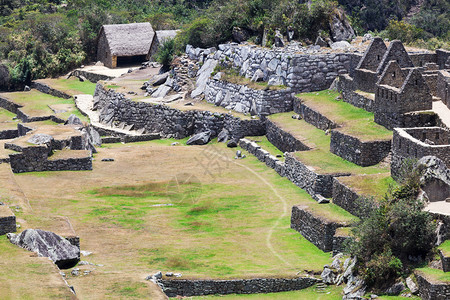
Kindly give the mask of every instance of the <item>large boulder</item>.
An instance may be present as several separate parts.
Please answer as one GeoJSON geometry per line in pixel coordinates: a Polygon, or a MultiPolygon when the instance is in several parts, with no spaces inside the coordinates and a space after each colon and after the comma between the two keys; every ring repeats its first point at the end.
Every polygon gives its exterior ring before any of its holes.
{"type": "Polygon", "coordinates": [[[203,65],[197,73],[198,78],[197,79],[196,84],[196,88],[191,93],[191,98],[195,98],[201,95],[204,91],[206,87],[208,79],[218,63],[218,61],[214,59],[207,59],[204,63],[203,65]]]}
{"type": "Polygon", "coordinates": [[[420,180],[421,180],[421,189],[426,193],[428,200],[432,202],[437,201],[441,201],[445,200],[450,197],[450,170],[442,160],[434,156],[425,156],[420,159],[417,163],[417,165],[421,166],[425,169],[420,180]]]}
{"type": "Polygon", "coordinates": [[[348,21],[344,12],[340,10],[338,10],[333,16],[330,22],[330,26],[331,36],[332,40],[336,42],[349,40],[355,37],[355,33],[352,27],[351,26],[349,21],[348,21]]]}
{"type": "Polygon", "coordinates": [[[82,126],[83,124],[80,118],[73,114],[71,114],[65,123],[65,125],[71,125],[82,126]]]}
{"type": "Polygon", "coordinates": [[[35,134],[32,136],[27,141],[27,142],[32,144],[39,145],[48,145],[55,139],[51,136],[46,134],[35,134]]]}
{"type": "Polygon", "coordinates": [[[36,229],[27,229],[19,234],[9,233],[7,236],[11,243],[30,251],[37,253],[41,257],[48,257],[61,269],[65,269],[70,268],[76,265],[80,259],[80,249],[76,246],[72,245],[68,240],[52,232],[36,229]]]}
{"type": "Polygon", "coordinates": [[[186,143],[188,145],[203,145],[207,144],[210,140],[211,136],[211,131],[208,130],[208,131],[201,132],[192,136],[186,143]]]}
{"type": "Polygon", "coordinates": [[[331,44],[330,46],[332,49],[336,49],[347,50],[351,48],[351,44],[349,42],[345,41],[339,41],[331,44]]]}

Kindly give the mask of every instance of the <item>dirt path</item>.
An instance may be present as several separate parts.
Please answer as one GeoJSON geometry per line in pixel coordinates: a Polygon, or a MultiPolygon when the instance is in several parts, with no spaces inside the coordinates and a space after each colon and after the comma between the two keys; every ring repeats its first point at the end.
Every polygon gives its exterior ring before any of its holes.
{"type": "Polygon", "coordinates": [[[438,114],[443,123],[449,128],[450,128],[450,109],[441,101],[434,101],[432,110],[437,114],[438,114]]]}

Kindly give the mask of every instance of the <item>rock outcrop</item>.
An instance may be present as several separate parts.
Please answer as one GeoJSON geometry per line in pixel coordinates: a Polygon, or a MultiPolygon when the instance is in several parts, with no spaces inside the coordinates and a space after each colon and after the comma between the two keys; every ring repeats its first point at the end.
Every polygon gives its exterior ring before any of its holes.
{"type": "Polygon", "coordinates": [[[48,257],[61,269],[71,268],[77,264],[80,258],[80,252],[79,248],[73,245],[66,239],[52,232],[36,229],[28,229],[19,234],[9,233],[7,236],[11,243],[30,251],[37,253],[41,257],[48,257]]]}

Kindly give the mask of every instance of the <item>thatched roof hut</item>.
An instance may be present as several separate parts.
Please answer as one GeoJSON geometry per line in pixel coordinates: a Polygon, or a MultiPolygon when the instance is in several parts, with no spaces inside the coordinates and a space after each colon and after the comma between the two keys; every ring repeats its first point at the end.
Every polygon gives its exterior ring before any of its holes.
{"type": "Polygon", "coordinates": [[[150,51],[154,43],[155,37],[155,32],[150,23],[135,23],[131,24],[103,25],[100,31],[98,39],[97,60],[102,61],[105,66],[113,68],[121,64],[129,63],[148,60],[150,51]]]}

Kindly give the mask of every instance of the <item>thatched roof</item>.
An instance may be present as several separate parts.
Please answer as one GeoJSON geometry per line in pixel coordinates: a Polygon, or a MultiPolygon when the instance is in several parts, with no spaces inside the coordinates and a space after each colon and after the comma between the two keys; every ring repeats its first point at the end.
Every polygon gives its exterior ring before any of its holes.
{"type": "Polygon", "coordinates": [[[150,23],[134,23],[130,24],[103,25],[102,29],[104,32],[112,55],[119,56],[124,56],[147,55],[149,51],[155,36],[155,32],[150,23]]]}
{"type": "Polygon", "coordinates": [[[176,35],[179,30],[158,30],[160,31],[156,31],[156,35],[158,39],[159,43],[163,43],[168,40],[173,39],[174,39],[176,35]]]}

